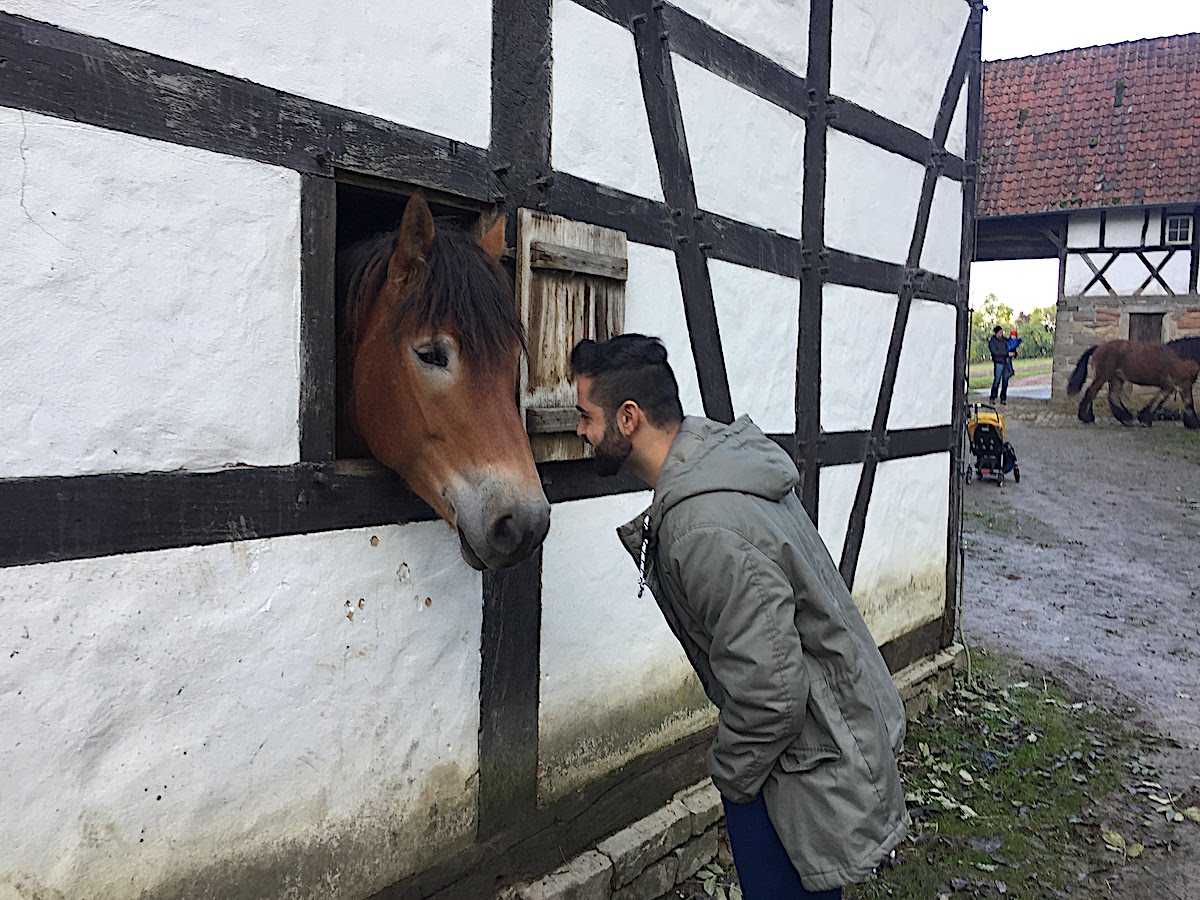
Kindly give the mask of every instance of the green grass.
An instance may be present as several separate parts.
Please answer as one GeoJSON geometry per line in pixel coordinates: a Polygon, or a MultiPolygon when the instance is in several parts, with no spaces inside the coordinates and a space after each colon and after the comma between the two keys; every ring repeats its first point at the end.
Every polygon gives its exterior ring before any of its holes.
{"type": "Polygon", "coordinates": [[[1140,742],[1113,714],[1090,704],[1072,702],[1059,687],[1048,681],[1013,681],[1017,665],[1006,658],[975,653],[974,677],[911,722],[901,769],[914,826],[892,866],[880,869],[869,881],[846,891],[846,900],[929,900],[950,894],[972,896],[1044,897],[1077,883],[1078,873],[1111,866],[1143,851],[1128,826],[1109,826],[1096,811],[1097,802],[1122,793],[1122,779],[1138,773],[1140,742]],[[1119,839],[1125,848],[1119,852],[1107,847],[1119,839]]]}
{"type": "MultiPolygon", "coordinates": [[[[1042,357],[1025,359],[1019,358],[1015,363],[1015,378],[1049,374],[1052,373],[1053,357],[1042,357]]],[[[971,390],[990,388],[993,377],[993,364],[990,362],[970,363],[968,367],[968,385],[971,390]]]]}

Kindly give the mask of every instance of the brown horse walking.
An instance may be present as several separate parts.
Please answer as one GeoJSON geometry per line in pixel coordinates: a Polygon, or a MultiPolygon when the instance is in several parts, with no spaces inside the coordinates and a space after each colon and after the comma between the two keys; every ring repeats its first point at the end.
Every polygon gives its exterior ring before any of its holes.
{"type": "Polygon", "coordinates": [[[1200,362],[1185,358],[1163,345],[1137,341],[1113,340],[1089,349],[1080,358],[1067,386],[1068,397],[1079,393],[1087,377],[1089,360],[1094,371],[1093,381],[1079,402],[1078,417],[1085,423],[1094,423],[1093,400],[1100,389],[1107,381],[1109,403],[1113,416],[1124,425],[1131,425],[1135,416],[1125,407],[1120,395],[1126,381],[1136,384],[1156,387],[1160,390],[1145,407],[1138,412],[1136,418],[1143,426],[1150,427],[1154,414],[1163,403],[1177,392],[1184,404],[1182,415],[1185,426],[1190,429],[1200,428],[1200,421],[1194,408],[1193,387],[1200,370],[1200,362]]]}
{"type": "Polygon", "coordinates": [[[372,456],[404,477],[409,486],[458,532],[463,558],[476,569],[504,568],[530,556],[547,535],[550,513],[516,401],[518,366],[525,339],[509,282],[497,262],[505,248],[503,217],[478,241],[454,224],[434,220],[425,199],[419,193],[407,201],[399,229],[357,243],[339,255],[338,438],[339,456],[372,456]]]}

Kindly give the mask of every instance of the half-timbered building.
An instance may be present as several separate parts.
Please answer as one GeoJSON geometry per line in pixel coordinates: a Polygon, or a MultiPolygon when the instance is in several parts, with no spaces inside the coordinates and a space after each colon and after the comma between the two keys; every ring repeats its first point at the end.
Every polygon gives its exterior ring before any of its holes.
{"type": "Polygon", "coordinates": [[[1052,397],[1065,398],[1066,382],[1082,351],[1112,337],[1161,342],[1200,333],[1200,295],[1197,290],[1200,238],[1196,229],[1200,205],[1200,34],[1192,33],[985,63],[977,260],[1059,258],[1059,271],[1052,397]]]}
{"type": "Polygon", "coordinates": [[[894,671],[926,662],[953,643],[958,551],[959,465],[967,259],[972,242],[981,2],[960,0],[457,0],[440,3],[172,3],[165,0],[0,0],[0,227],[5,235],[0,324],[0,897],[487,897],[506,882],[547,871],[701,779],[714,714],[612,530],[647,504],[648,492],[630,477],[598,480],[574,437],[562,360],[575,338],[635,330],[663,336],[681,380],[685,410],[725,421],[747,413],[795,457],[803,499],[894,671]],[[453,534],[391,471],[337,453],[335,263],[339,244],[395,224],[414,189],[467,226],[507,213],[509,260],[531,341],[519,392],[552,514],[550,536],[527,563],[482,575],[466,567],[453,534]]]}

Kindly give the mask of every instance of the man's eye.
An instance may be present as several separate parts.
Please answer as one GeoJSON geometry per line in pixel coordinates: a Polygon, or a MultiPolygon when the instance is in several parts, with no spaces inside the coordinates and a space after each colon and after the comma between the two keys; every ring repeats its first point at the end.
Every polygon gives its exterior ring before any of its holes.
{"type": "Polygon", "coordinates": [[[448,367],[448,357],[444,347],[437,345],[432,347],[415,350],[415,353],[423,364],[434,367],[443,368],[448,367]]]}

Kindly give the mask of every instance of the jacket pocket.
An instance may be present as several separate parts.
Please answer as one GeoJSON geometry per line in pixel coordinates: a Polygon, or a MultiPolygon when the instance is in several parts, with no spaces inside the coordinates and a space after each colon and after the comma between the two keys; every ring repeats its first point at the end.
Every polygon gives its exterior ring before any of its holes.
{"type": "Polygon", "coordinates": [[[800,735],[785,749],[777,764],[784,772],[795,773],[809,771],[824,763],[841,759],[842,751],[834,737],[828,710],[826,704],[835,702],[822,678],[818,676],[811,681],[805,720],[800,735]]]}

